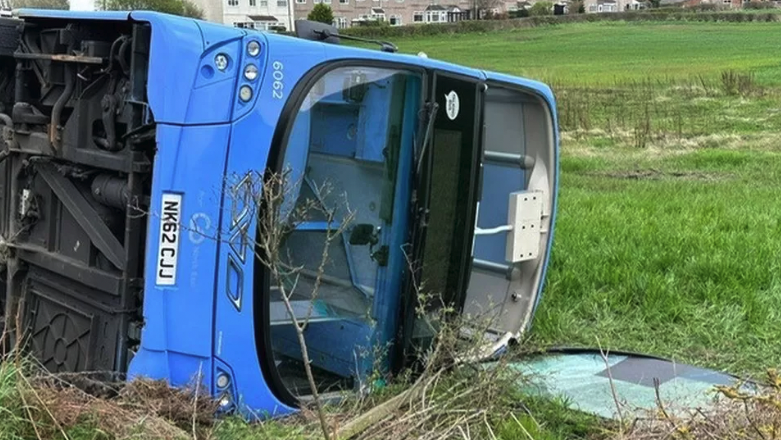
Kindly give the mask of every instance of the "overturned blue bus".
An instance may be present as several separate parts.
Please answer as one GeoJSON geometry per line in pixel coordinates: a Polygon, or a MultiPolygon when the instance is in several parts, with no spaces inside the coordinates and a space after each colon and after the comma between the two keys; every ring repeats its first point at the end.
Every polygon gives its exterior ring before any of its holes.
{"type": "MultiPolygon", "coordinates": [[[[318,298],[293,298],[293,310],[314,311],[304,334],[317,381],[325,389],[353,390],[375,367],[371,344],[390,347],[380,361],[387,372],[401,371],[414,361],[411,348],[431,334],[415,315],[412,274],[463,314],[495,314],[494,324],[485,341],[498,351],[529,326],[541,293],[553,235],[558,171],[558,133],[554,98],[549,88],[538,82],[397,53],[386,43],[382,51],[341,46],[333,29],[301,22],[299,38],[257,32],[151,12],[83,12],[23,10],[14,18],[0,21],[0,121],[2,125],[0,224],[2,248],[4,327],[51,372],[109,371],[169,381],[173,386],[186,385],[197,375],[226,408],[249,414],[283,415],[311,392],[304,381],[300,349],[277,288],[246,237],[257,230],[257,204],[247,198],[242,176],[288,169],[301,179],[293,198],[310,197],[319,184],[328,180],[355,212],[355,225],[333,242],[318,298]]],[[[311,269],[322,245],[326,225],[314,218],[296,225],[286,239],[285,251],[305,269],[311,269]]]]}

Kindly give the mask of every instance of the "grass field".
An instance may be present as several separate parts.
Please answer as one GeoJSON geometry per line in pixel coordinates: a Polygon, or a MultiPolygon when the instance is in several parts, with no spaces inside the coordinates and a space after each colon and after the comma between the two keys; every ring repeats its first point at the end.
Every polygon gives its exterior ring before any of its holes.
{"type": "Polygon", "coordinates": [[[546,291],[534,324],[533,339],[542,344],[595,346],[598,341],[608,348],[646,352],[739,373],[753,373],[781,365],[781,350],[777,339],[781,334],[781,264],[776,256],[781,245],[781,134],[781,103],[776,87],[781,85],[781,58],[770,49],[781,34],[781,26],[774,23],[591,23],[518,30],[487,35],[461,35],[397,41],[402,51],[423,51],[436,58],[552,82],[559,101],[563,133],[561,194],[553,258],[546,291]],[[748,85],[742,93],[729,84],[740,75],[748,85]]]}
{"type": "Polygon", "coordinates": [[[707,76],[719,75],[722,70],[755,71],[758,80],[767,84],[781,84],[781,59],[776,54],[776,39],[781,29],[777,23],[642,23],[605,22],[551,26],[482,35],[461,34],[424,38],[394,39],[401,51],[415,53],[422,51],[432,57],[481,68],[517,74],[571,86],[595,85],[606,86],[626,80],[660,79],[690,79],[700,75],[707,76]]]}

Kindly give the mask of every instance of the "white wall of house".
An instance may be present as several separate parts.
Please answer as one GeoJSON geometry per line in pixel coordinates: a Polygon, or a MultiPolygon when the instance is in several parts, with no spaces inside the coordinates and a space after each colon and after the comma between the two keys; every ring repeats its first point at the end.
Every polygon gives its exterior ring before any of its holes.
{"type": "Polygon", "coordinates": [[[253,27],[260,30],[265,30],[271,27],[281,25],[288,29],[292,29],[292,6],[291,2],[296,0],[222,0],[223,22],[224,24],[236,26],[241,25],[247,27],[253,27]],[[274,17],[278,21],[270,20],[269,17],[274,17]],[[265,17],[262,19],[252,18],[254,17],[265,17]]]}
{"type": "Polygon", "coordinates": [[[69,0],[69,10],[74,11],[95,11],[96,7],[95,0],[69,0]]]}

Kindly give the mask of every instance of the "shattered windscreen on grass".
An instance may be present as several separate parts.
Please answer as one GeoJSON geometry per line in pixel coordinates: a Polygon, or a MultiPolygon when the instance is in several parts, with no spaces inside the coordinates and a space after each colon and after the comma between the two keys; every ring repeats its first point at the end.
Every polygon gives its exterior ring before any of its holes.
{"type": "Polygon", "coordinates": [[[669,413],[685,412],[700,408],[707,408],[716,403],[715,386],[734,386],[738,380],[733,376],[715,371],[650,357],[610,354],[604,357],[598,351],[572,354],[557,353],[538,356],[512,363],[512,367],[524,373],[525,383],[520,386],[525,392],[546,396],[563,397],[573,409],[610,419],[619,419],[618,405],[624,417],[640,415],[645,412],[658,409],[659,399],[669,413]]]}

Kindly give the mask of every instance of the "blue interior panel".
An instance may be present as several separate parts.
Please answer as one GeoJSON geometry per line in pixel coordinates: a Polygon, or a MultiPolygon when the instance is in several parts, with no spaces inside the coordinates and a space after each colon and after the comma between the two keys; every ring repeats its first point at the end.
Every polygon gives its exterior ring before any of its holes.
{"type": "Polygon", "coordinates": [[[348,157],[354,157],[356,153],[357,140],[356,135],[358,128],[358,117],[361,108],[357,105],[329,103],[319,103],[311,109],[311,134],[310,145],[312,151],[348,157]]]}
{"type": "MultiPolygon", "coordinates": [[[[516,166],[493,163],[485,161],[483,169],[483,183],[478,220],[478,228],[488,229],[506,225],[508,218],[508,202],[510,193],[524,189],[525,171],[516,166]]],[[[491,235],[475,236],[474,258],[501,264],[505,263],[506,241],[507,233],[500,233],[491,235]]]]}

